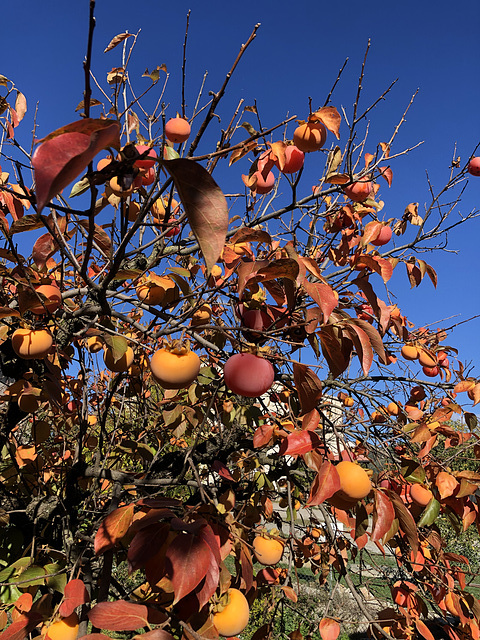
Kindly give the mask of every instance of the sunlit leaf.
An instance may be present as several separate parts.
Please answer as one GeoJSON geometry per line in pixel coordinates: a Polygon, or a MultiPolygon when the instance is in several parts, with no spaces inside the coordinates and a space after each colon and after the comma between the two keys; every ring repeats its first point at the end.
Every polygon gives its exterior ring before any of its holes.
{"type": "Polygon", "coordinates": [[[336,640],[340,633],[340,626],[337,621],[330,618],[322,618],[319,624],[319,629],[322,640],[336,640]]]}
{"type": "Polygon", "coordinates": [[[107,46],[104,51],[104,53],[106,53],[110,51],[116,47],[119,44],[128,38],[133,37],[133,34],[127,33],[123,33],[116,35],[110,42],[107,46]]]}
{"type": "Polygon", "coordinates": [[[338,472],[335,467],[330,461],[326,460],[321,466],[311,487],[307,506],[313,506],[321,504],[326,500],[334,495],[340,488],[340,478],[338,472]]]}
{"type": "Polygon", "coordinates": [[[136,604],[122,600],[118,600],[113,602],[101,602],[95,605],[88,613],[88,618],[93,625],[98,628],[114,631],[132,631],[147,626],[148,622],[148,608],[144,605],[136,604]]]}
{"type": "Polygon", "coordinates": [[[134,510],[134,503],[118,508],[113,511],[104,518],[95,536],[94,545],[95,553],[99,555],[112,548],[123,538],[132,522],[134,510]]]}

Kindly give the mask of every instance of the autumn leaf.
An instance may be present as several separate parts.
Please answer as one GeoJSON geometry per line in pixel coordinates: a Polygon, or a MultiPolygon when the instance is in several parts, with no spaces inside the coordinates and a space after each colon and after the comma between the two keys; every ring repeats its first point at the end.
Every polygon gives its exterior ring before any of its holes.
{"type": "Polygon", "coordinates": [[[64,598],[59,608],[59,614],[63,617],[67,617],[72,614],[75,609],[79,606],[89,602],[90,599],[84,583],[81,579],[74,579],[69,581],[65,587],[64,594],[64,598]]]}
{"type": "Polygon", "coordinates": [[[293,369],[294,379],[294,383],[298,393],[301,407],[301,415],[308,413],[317,406],[322,394],[322,385],[320,380],[316,374],[308,367],[300,363],[294,363],[293,369]]]}
{"type": "Polygon", "coordinates": [[[326,500],[334,495],[340,488],[340,478],[338,472],[335,467],[330,461],[326,460],[321,466],[313,483],[310,490],[310,494],[308,499],[307,506],[313,506],[321,504],[326,500]]]}
{"type": "Polygon", "coordinates": [[[228,206],[224,195],[221,190],[206,169],[196,162],[182,158],[164,161],[164,166],[173,179],[188,218],[189,223],[201,249],[209,273],[218,259],[224,246],[228,227],[228,206]]]}
{"type": "Polygon", "coordinates": [[[372,532],[370,537],[373,542],[379,541],[387,534],[391,527],[395,516],[395,511],[391,501],[386,494],[379,490],[375,490],[375,502],[373,516],[373,525],[372,532]]]}
{"type": "Polygon", "coordinates": [[[459,485],[459,484],[455,477],[447,472],[441,471],[436,477],[435,482],[442,500],[454,494],[459,485]]]}
{"type": "Polygon", "coordinates": [[[212,552],[206,542],[198,535],[187,533],[180,533],[172,542],[168,547],[165,558],[165,563],[166,575],[171,581],[175,596],[174,600],[174,604],[193,591],[206,575],[211,563],[211,558],[212,552]]]}
{"type": "Polygon", "coordinates": [[[284,455],[302,455],[309,452],[319,446],[321,443],[319,436],[313,431],[299,430],[292,433],[285,437],[280,446],[279,454],[284,455]]]}
{"type": "Polygon", "coordinates": [[[133,520],[134,508],[133,502],[132,504],[116,509],[106,516],[99,528],[95,537],[94,545],[95,553],[99,555],[114,547],[117,543],[126,533],[133,520]]]}
{"type": "Polygon", "coordinates": [[[339,132],[341,121],[341,116],[338,111],[335,107],[323,107],[318,110],[312,114],[311,118],[319,120],[325,125],[327,129],[333,133],[338,140],[340,137],[339,132]]]}
{"type": "Polygon", "coordinates": [[[95,605],[88,613],[88,617],[90,621],[95,627],[112,631],[133,631],[137,629],[145,627],[148,623],[148,609],[145,605],[137,604],[121,600],[110,602],[101,602],[95,605]]]}
{"type": "Polygon", "coordinates": [[[123,33],[116,35],[110,42],[107,46],[104,51],[105,54],[115,48],[119,44],[128,38],[133,37],[133,34],[127,33],[123,33]]]}
{"type": "Polygon", "coordinates": [[[119,139],[120,126],[117,121],[97,119],[84,119],[65,126],[53,132],[42,141],[33,154],[32,163],[34,170],[36,187],[37,209],[39,214],[48,202],[57,195],[83,171],[98,153],[104,148],[111,147],[119,148],[120,144],[119,139]]]}

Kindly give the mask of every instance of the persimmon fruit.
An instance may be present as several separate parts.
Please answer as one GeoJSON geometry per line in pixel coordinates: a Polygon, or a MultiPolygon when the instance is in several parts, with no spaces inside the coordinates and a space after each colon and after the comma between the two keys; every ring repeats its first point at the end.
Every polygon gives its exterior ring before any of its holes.
{"type": "Polygon", "coordinates": [[[109,180],[109,185],[113,193],[118,197],[124,199],[133,193],[134,187],[133,181],[129,188],[123,188],[119,181],[118,176],[114,176],[109,180]]]}
{"type": "Polygon", "coordinates": [[[386,409],[389,414],[390,415],[395,416],[399,415],[401,409],[398,403],[392,401],[387,405],[386,409]]]}
{"type": "Polygon", "coordinates": [[[157,157],[157,154],[155,150],[149,146],[148,145],[136,145],[136,150],[140,155],[146,153],[148,150],[148,153],[145,158],[142,158],[134,162],[134,166],[146,172],[151,168],[155,166],[155,161],[157,157]]]}
{"type": "Polygon", "coordinates": [[[270,171],[264,178],[261,171],[258,171],[253,174],[256,178],[256,183],[254,188],[257,194],[263,195],[269,193],[273,189],[275,182],[275,178],[274,174],[270,171]]]}
{"type": "Polygon", "coordinates": [[[134,353],[132,347],[127,347],[126,351],[118,360],[114,360],[112,348],[107,347],[104,352],[104,362],[106,367],[111,371],[117,373],[126,372],[131,366],[133,362],[134,358],[134,353]]]}
{"type": "Polygon", "coordinates": [[[52,313],[61,306],[62,298],[60,290],[56,285],[50,284],[44,284],[35,288],[36,293],[40,296],[43,302],[39,302],[30,308],[29,310],[36,315],[40,315],[48,312],[52,313]]]}
{"type": "Polygon", "coordinates": [[[275,165],[282,173],[286,174],[290,174],[295,173],[303,167],[305,155],[304,152],[294,145],[290,145],[285,148],[285,161],[282,169],[278,160],[275,161],[275,165]]]}
{"type": "Polygon", "coordinates": [[[76,640],[78,634],[79,624],[79,619],[77,614],[74,611],[70,616],[57,620],[47,627],[44,627],[42,634],[45,640],[76,640]]]}
{"type": "Polygon", "coordinates": [[[314,152],[322,148],[326,142],[327,134],[327,128],[320,122],[308,122],[298,126],[295,130],[293,136],[294,145],[301,151],[305,153],[314,152]]]}
{"type": "Polygon", "coordinates": [[[46,329],[33,330],[24,328],[18,328],[12,335],[12,348],[18,356],[24,359],[40,359],[45,357],[53,344],[53,335],[46,329]]]}
{"type": "Polygon", "coordinates": [[[282,558],[284,549],[284,543],[280,540],[259,535],[255,537],[253,544],[253,549],[257,561],[266,566],[277,564],[282,558]]]}
{"type": "Polygon", "coordinates": [[[360,500],[364,498],[370,493],[372,486],[369,476],[365,470],[357,463],[349,461],[342,461],[335,466],[340,478],[340,489],[328,500],[333,506],[344,509],[352,507],[360,500]]]}
{"type": "Polygon", "coordinates": [[[274,379],[274,369],[272,364],[268,360],[251,353],[237,353],[230,357],[226,362],[224,366],[224,378],[226,386],[234,393],[247,397],[257,397],[267,392],[272,386],[274,379]]]}
{"type": "Polygon", "coordinates": [[[225,604],[221,601],[217,611],[213,614],[213,624],[221,636],[228,637],[234,636],[242,632],[248,624],[249,616],[249,606],[247,601],[242,592],[234,588],[230,588],[222,599],[225,598],[225,604]]]}
{"type": "Polygon", "coordinates": [[[469,173],[473,176],[480,176],[480,156],[476,157],[474,157],[469,161],[468,168],[468,173],[469,173]]]}
{"type": "Polygon", "coordinates": [[[431,368],[437,366],[438,362],[437,357],[423,349],[418,349],[418,356],[419,364],[423,367],[429,367],[431,368]]]}
{"type": "Polygon", "coordinates": [[[100,337],[100,336],[95,335],[88,338],[87,339],[85,345],[87,349],[90,353],[96,353],[100,351],[103,347],[104,345],[103,341],[100,337]]]}
{"type": "Polygon", "coordinates": [[[165,127],[165,135],[168,140],[174,143],[182,143],[186,141],[189,137],[191,132],[191,127],[187,120],[180,117],[176,117],[171,119],[166,122],[165,127]]]}
{"type": "Polygon", "coordinates": [[[419,355],[419,351],[417,347],[413,345],[403,345],[401,350],[401,354],[404,359],[409,360],[414,360],[418,359],[419,355]]]}
{"type": "Polygon", "coordinates": [[[391,240],[393,232],[391,226],[385,225],[387,226],[383,226],[377,237],[370,243],[375,246],[382,246],[386,244],[391,240]]]}
{"type": "Polygon", "coordinates": [[[373,185],[371,181],[359,181],[354,183],[343,188],[344,194],[351,200],[355,202],[364,202],[371,194],[373,190],[373,185]]]}
{"type": "Polygon", "coordinates": [[[436,377],[439,373],[440,370],[438,366],[428,367],[423,365],[422,369],[424,374],[428,377],[436,377]]]}
{"type": "Polygon", "coordinates": [[[433,493],[427,488],[420,484],[416,483],[411,486],[410,492],[410,496],[413,502],[419,506],[425,507],[429,504],[433,497],[433,493]]]}
{"type": "Polygon", "coordinates": [[[166,389],[181,389],[189,386],[196,378],[199,372],[201,364],[199,356],[187,347],[180,347],[172,349],[164,348],[160,349],[154,353],[150,361],[150,368],[155,379],[160,385],[166,389]]]}

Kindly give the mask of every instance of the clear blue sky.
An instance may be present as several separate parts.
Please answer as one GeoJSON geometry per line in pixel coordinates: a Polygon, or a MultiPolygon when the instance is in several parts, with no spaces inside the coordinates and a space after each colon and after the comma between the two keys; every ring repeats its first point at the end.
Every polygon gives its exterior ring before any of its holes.
{"type": "MultiPolygon", "coordinates": [[[[187,70],[187,103],[191,111],[204,71],[208,69],[207,90],[217,90],[237,52],[257,22],[262,23],[257,38],[242,61],[230,85],[224,113],[242,97],[248,105],[257,99],[264,127],[272,126],[289,114],[304,118],[308,113],[308,96],[312,97],[314,107],[322,104],[346,56],[350,62],[332,102],[350,112],[356,89],[356,81],[368,38],[372,41],[364,84],[363,107],[378,96],[395,77],[400,79],[386,100],[372,114],[371,145],[388,138],[416,89],[421,89],[396,141],[395,153],[424,140],[423,146],[393,163],[393,184],[390,190],[382,186],[386,217],[400,216],[408,202],[419,201],[421,208],[428,198],[426,170],[435,188],[446,183],[455,143],[463,163],[480,139],[480,82],[479,59],[480,7],[478,0],[424,2],[408,0],[398,3],[344,0],[340,3],[325,3],[248,0],[240,2],[177,0],[173,2],[110,0],[97,0],[93,69],[103,83],[107,71],[119,64],[119,49],[103,55],[103,50],[113,36],[127,30],[134,33],[141,29],[132,69],[138,72],[137,88],[149,80],[139,78],[145,69],[166,63],[171,76],[168,98],[172,115],[180,103],[179,83],[187,9],[191,9],[187,70]]],[[[89,0],[26,0],[4,15],[1,73],[11,79],[27,96],[29,111],[22,127],[28,140],[35,105],[38,100],[38,137],[77,118],[74,109],[82,98],[83,84],[82,61],[86,52],[89,0]]],[[[478,270],[480,219],[450,234],[449,243],[459,254],[437,253],[423,256],[439,273],[439,285],[436,293],[428,280],[411,293],[403,269],[395,279],[400,305],[417,325],[456,316],[452,323],[480,313],[480,288],[478,270]]],[[[465,358],[480,361],[480,318],[457,329],[447,343],[460,348],[465,358]]],[[[471,178],[459,209],[463,215],[480,206],[480,178],[471,178]]],[[[235,170],[225,170],[225,189],[231,189],[235,170]]],[[[313,183],[316,179],[313,159],[309,168],[313,183]]],[[[216,178],[222,187],[222,173],[216,173],[216,178]]]]}

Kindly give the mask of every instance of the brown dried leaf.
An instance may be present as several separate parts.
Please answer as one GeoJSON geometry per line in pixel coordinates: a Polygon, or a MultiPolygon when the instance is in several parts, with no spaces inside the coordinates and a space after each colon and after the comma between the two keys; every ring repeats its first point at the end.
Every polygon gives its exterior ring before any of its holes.
{"type": "Polygon", "coordinates": [[[107,53],[113,49],[119,44],[125,40],[130,37],[133,37],[133,34],[125,33],[121,33],[114,37],[107,46],[103,53],[107,53]]]}

